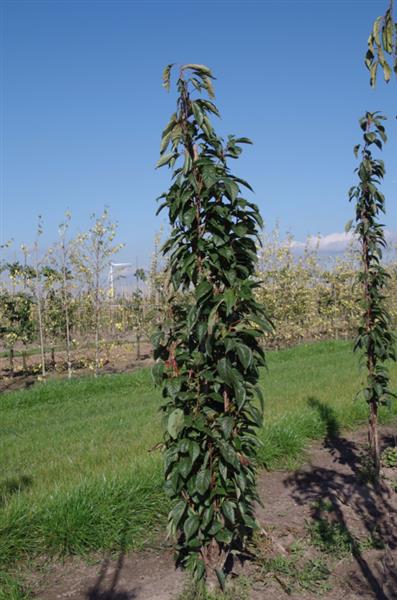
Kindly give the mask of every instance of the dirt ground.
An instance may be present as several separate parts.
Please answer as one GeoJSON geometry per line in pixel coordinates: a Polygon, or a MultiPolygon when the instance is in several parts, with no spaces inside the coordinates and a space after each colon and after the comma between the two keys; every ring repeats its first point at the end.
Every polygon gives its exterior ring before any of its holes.
{"type": "MultiPolygon", "coordinates": [[[[365,430],[339,436],[330,417],[328,438],[322,443],[313,444],[308,451],[306,465],[294,472],[261,472],[258,483],[263,506],[257,508],[257,518],[263,530],[256,538],[250,559],[233,566],[229,581],[235,582],[235,592],[229,597],[238,600],[313,600],[320,598],[327,600],[397,600],[397,494],[395,487],[397,480],[397,468],[383,467],[381,484],[377,487],[364,480],[362,455],[366,440],[365,430]]],[[[79,559],[71,559],[61,564],[47,564],[42,571],[29,578],[37,599],[44,600],[182,600],[188,595],[184,590],[186,575],[174,569],[171,550],[161,539],[158,548],[111,557],[107,556],[89,564],[79,559]]],[[[382,432],[382,447],[396,447],[397,427],[383,427],[382,432]]]]}
{"type": "MultiPolygon", "coordinates": [[[[153,364],[151,344],[143,341],[140,346],[140,355],[138,359],[136,344],[125,343],[121,345],[111,344],[106,348],[101,347],[100,358],[100,374],[106,374],[130,372],[138,368],[153,364]]],[[[14,374],[10,371],[8,358],[0,357],[0,393],[8,391],[23,389],[31,386],[42,378],[42,374],[39,354],[35,354],[26,357],[27,369],[23,371],[22,359],[19,355],[14,358],[14,374]]],[[[72,361],[73,377],[77,377],[92,374],[94,370],[95,358],[93,346],[72,351],[72,361]]],[[[46,357],[47,374],[46,379],[67,378],[67,371],[66,352],[57,351],[55,355],[56,361],[55,366],[51,366],[51,358],[49,352],[46,357]]]]}

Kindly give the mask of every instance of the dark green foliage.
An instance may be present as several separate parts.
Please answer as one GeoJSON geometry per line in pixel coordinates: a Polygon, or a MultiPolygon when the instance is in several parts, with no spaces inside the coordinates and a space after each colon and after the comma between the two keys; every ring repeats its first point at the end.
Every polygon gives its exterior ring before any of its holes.
{"type": "Polygon", "coordinates": [[[371,86],[375,86],[378,66],[382,68],[386,84],[390,81],[393,70],[397,76],[397,24],[393,18],[393,0],[390,0],[389,6],[384,16],[380,16],[375,20],[372,31],[368,39],[368,49],[365,58],[365,64],[370,72],[370,82],[371,86]],[[391,67],[385,56],[389,56],[391,60],[391,67]]]}
{"type": "Polygon", "coordinates": [[[369,441],[375,471],[379,473],[380,463],[379,445],[377,430],[377,416],[379,404],[388,402],[393,395],[389,388],[389,375],[385,362],[390,359],[396,360],[395,339],[392,330],[391,319],[385,307],[385,295],[389,275],[382,264],[382,253],[386,245],[384,234],[384,226],[378,221],[380,213],[385,213],[385,198],[378,188],[385,174],[384,162],[372,157],[371,146],[376,145],[380,150],[387,139],[382,121],[386,118],[376,113],[368,113],[359,121],[363,134],[364,144],[356,146],[354,150],[356,157],[361,149],[361,163],[356,170],[359,178],[359,184],[349,190],[349,200],[356,201],[355,232],[361,244],[362,268],[358,277],[363,290],[362,305],[362,321],[355,344],[355,350],[361,350],[365,358],[367,371],[367,383],[363,393],[370,406],[370,418],[369,441]]]}
{"type": "Polygon", "coordinates": [[[10,339],[10,344],[15,341],[20,341],[25,344],[31,343],[34,335],[35,325],[32,316],[33,301],[30,294],[23,292],[19,292],[11,295],[7,292],[3,292],[0,297],[0,312],[1,316],[0,335],[10,339]]]}
{"type": "MultiPolygon", "coordinates": [[[[181,69],[177,84],[178,96],[177,109],[163,132],[159,165],[175,166],[170,190],[161,196],[162,203],[158,211],[167,208],[172,231],[162,250],[169,261],[168,274],[170,294],[167,324],[154,337],[156,365],[153,370],[155,381],[163,384],[165,432],[165,488],[174,505],[169,517],[169,532],[178,538],[177,551],[184,564],[192,568],[198,577],[217,575],[221,586],[224,580],[223,567],[229,553],[241,547],[254,528],[253,503],[257,497],[255,489],[256,451],[258,445],[256,430],[262,423],[262,412],[254,401],[260,366],[266,363],[259,342],[263,332],[271,327],[262,308],[254,299],[256,254],[256,242],[262,222],[257,206],[241,196],[241,187],[251,189],[247,183],[231,174],[226,159],[238,158],[243,143],[250,143],[249,139],[230,136],[226,142],[217,136],[208,117],[219,114],[213,102],[200,96],[202,91],[213,97],[211,70],[201,65],[186,65],[181,69]],[[178,291],[191,290],[190,302],[179,303],[178,291]]],[[[171,65],[164,71],[164,85],[168,89],[171,65]]]]}

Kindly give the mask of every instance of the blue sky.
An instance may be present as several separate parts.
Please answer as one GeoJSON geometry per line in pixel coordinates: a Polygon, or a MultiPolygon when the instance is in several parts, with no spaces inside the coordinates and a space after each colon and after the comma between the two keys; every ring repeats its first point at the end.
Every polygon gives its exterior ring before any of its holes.
{"type": "Polygon", "coordinates": [[[195,62],[209,65],[217,78],[215,89],[222,120],[215,125],[222,134],[234,133],[250,137],[255,142],[233,166],[234,171],[252,183],[263,217],[270,228],[279,220],[282,231],[290,230],[299,241],[309,234],[334,234],[342,231],[353,210],[347,200],[347,189],[355,183],[353,147],[360,139],[358,120],[365,110],[380,110],[389,116],[388,131],[390,139],[383,154],[388,174],[383,189],[387,197],[387,228],[397,231],[397,100],[397,81],[386,86],[380,78],[376,90],[369,89],[368,73],[363,64],[366,42],[373,20],[386,9],[386,0],[250,1],[95,1],[2,1],[1,73],[2,103],[2,242],[13,237],[16,245],[33,240],[37,214],[44,216],[44,245],[56,239],[56,231],[66,209],[72,210],[74,229],[83,231],[89,224],[89,215],[108,206],[113,219],[119,222],[119,240],[127,243],[119,259],[147,264],[155,235],[165,217],[155,217],[156,197],[169,187],[170,173],[167,169],[155,170],[161,132],[174,108],[175,94],[166,94],[161,85],[162,68],[169,62],[195,62]]]}

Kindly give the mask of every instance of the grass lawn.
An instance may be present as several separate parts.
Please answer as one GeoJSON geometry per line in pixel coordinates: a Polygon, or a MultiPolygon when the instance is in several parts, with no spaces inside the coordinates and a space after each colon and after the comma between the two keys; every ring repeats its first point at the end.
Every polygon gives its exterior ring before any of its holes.
{"type": "MultiPolygon", "coordinates": [[[[0,565],[10,565],[17,559],[42,554],[87,553],[91,551],[124,547],[136,548],[152,538],[158,524],[163,523],[169,505],[162,491],[161,454],[157,451],[148,452],[161,439],[160,392],[154,388],[149,370],[144,369],[131,374],[113,375],[69,381],[62,380],[38,384],[29,390],[7,393],[0,397],[0,565]]],[[[261,381],[266,401],[264,426],[259,434],[263,444],[260,454],[261,462],[269,468],[280,467],[293,468],[302,457],[302,452],[310,439],[320,438],[338,427],[351,427],[366,420],[367,406],[363,400],[355,399],[363,378],[349,342],[322,342],[268,353],[268,372],[262,372],[261,381]]],[[[395,406],[392,411],[382,410],[382,421],[390,420],[397,411],[395,406]]],[[[393,388],[397,388],[397,367],[392,365],[393,388]]]]}

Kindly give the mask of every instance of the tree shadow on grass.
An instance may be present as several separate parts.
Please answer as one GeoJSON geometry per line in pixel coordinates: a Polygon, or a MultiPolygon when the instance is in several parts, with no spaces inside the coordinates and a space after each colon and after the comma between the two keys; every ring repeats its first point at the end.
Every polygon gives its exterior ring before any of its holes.
{"type": "Polygon", "coordinates": [[[20,475],[22,476],[11,477],[4,480],[0,482],[0,508],[6,505],[10,498],[15,495],[20,493],[32,486],[33,480],[30,476],[26,475],[20,475]]]}
{"type": "MultiPolygon", "coordinates": [[[[363,481],[363,446],[342,436],[337,418],[332,408],[314,398],[309,398],[308,405],[317,410],[326,427],[326,434],[324,445],[330,456],[320,461],[320,465],[309,465],[285,478],[284,484],[292,490],[292,497],[298,504],[311,506],[311,518],[318,523],[324,523],[323,506],[327,505],[332,517],[351,542],[351,551],[358,567],[356,581],[349,581],[363,592],[370,590],[376,600],[391,600],[397,598],[397,568],[394,557],[397,549],[397,503],[390,488],[381,480],[377,485],[363,481]],[[381,557],[375,562],[364,557],[362,547],[357,541],[358,536],[364,534],[373,543],[374,537],[380,540],[384,546],[381,557]]],[[[388,441],[383,439],[383,445],[388,441]]]]}

